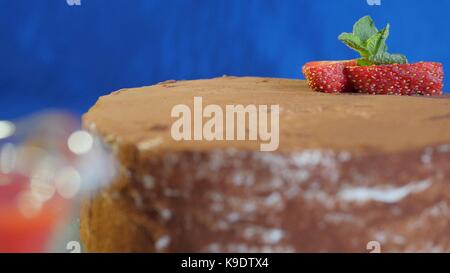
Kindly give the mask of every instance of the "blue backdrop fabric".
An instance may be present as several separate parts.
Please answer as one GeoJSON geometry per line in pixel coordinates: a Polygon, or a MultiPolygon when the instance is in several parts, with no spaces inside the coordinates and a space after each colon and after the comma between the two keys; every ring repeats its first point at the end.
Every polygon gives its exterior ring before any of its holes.
{"type": "Polygon", "coordinates": [[[381,6],[369,6],[366,0],[81,0],[81,6],[69,6],[66,0],[0,0],[0,102],[0,119],[14,118],[47,108],[62,108],[80,114],[87,110],[100,96],[121,88],[148,85],[169,79],[192,79],[216,77],[224,74],[241,76],[248,75],[275,77],[302,78],[300,71],[303,63],[312,60],[355,58],[357,54],[340,43],[336,38],[342,31],[349,31],[356,20],[365,15],[371,15],[380,27],[391,22],[391,36],[387,43],[392,53],[405,53],[412,62],[423,60],[443,62],[446,69],[450,64],[448,49],[450,42],[450,0],[381,0],[381,6]]]}

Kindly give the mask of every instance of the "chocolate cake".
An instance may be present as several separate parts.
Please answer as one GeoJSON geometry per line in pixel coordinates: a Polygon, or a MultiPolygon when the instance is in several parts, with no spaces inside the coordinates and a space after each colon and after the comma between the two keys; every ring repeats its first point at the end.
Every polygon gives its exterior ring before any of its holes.
{"type": "Polygon", "coordinates": [[[110,186],[86,198],[82,206],[81,237],[87,251],[98,252],[368,252],[367,247],[379,245],[381,252],[411,252],[450,251],[450,190],[450,99],[444,98],[342,94],[336,95],[312,92],[303,80],[247,77],[223,77],[209,80],[169,81],[146,87],[121,90],[100,98],[83,118],[85,128],[101,138],[117,160],[118,176],[110,186]],[[175,119],[171,116],[172,107],[179,104],[193,106],[195,96],[201,96],[205,105],[279,105],[279,145],[275,151],[260,151],[261,141],[190,140],[177,142],[170,134],[175,119]]]}

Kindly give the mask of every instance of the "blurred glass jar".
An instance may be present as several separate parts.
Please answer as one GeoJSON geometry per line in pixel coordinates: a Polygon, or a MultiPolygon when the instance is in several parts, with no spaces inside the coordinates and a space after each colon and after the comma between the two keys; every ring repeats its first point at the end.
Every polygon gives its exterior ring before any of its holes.
{"type": "Polygon", "coordinates": [[[80,129],[80,118],[65,112],[46,112],[33,115],[27,118],[15,121],[0,121],[0,252],[42,252],[49,251],[49,243],[57,229],[63,223],[69,220],[73,208],[77,206],[83,192],[88,191],[94,191],[112,179],[114,175],[114,163],[109,153],[103,149],[102,142],[86,131],[80,129]]]}

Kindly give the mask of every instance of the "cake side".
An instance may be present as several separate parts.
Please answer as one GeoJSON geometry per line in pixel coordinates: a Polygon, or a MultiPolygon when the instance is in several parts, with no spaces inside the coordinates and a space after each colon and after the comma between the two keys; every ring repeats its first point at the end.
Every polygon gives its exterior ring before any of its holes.
{"type": "Polygon", "coordinates": [[[354,156],[346,152],[336,152],[328,150],[311,150],[290,154],[280,154],[257,152],[244,152],[233,150],[219,150],[212,152],[184,152],[168,153],[137,165],[133,171],[122,173],[119,183],[86,201],[82,216],[82,239],[88,251],[95,252],[275,252],[366,252],[366,245],[372,241],[380,242],[383,252],[407,252],[450,251],[450,246],[447,232],[450,227],[448,220],[450,196],[448,191],[450,144],[420,150],[400,153],[354,156]]]}

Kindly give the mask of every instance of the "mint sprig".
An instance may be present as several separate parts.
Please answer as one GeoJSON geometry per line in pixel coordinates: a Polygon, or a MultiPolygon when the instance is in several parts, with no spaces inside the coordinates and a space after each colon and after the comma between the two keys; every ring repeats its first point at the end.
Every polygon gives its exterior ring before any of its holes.
{"type": "Polygon", "coordinates": [[[360,19],[354,24],[352,33],[343,33],[337,38],[352,49],[356,50],[362,57],[357,61],[358,65],[363,66],[390,64],[398,63],[399,64],[404,64],[408,63],[406,56],[399,54],[391,54],[387,52],[387,48],[386,41],[389,35],[390,27],[389,23],[383,30],[378,30],[373,20],[370,16],[365,16],[360,19]]]}

